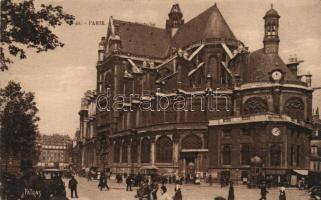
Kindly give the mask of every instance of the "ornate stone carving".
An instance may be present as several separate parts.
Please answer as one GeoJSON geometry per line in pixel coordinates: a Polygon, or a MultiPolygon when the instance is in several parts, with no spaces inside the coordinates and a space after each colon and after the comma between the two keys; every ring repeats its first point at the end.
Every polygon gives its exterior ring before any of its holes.
{"type": "Polygon", "coordinates": [[[266,101],[264,99],[257,97],[251,97],[253,98],[249,98],[244,104],[243,109],[243,114],[252,114],[263,113],[267,112],[268,109],[266,101]]]}
{"type": "Polygon", "coordinates": [[[294,118],[301,119],[304,117],[304,104],[301,98],[295,97],[291,97],[293,98],[288,99],[285,104],[284,107],[284,113],[294,118]]]}
{"type": "Polygon", "coordinates": [[[185,136],[182,140],[182,149],[201,149],[202,147],[202,141],[200,137],[194,134],[192,134],[185,136]]]}
{"type": "Polygon", "coordinates": [[[178,143],[180,138],[180,135],[178,133],[174,133],[173,136],[173,142],[178,143]]]}

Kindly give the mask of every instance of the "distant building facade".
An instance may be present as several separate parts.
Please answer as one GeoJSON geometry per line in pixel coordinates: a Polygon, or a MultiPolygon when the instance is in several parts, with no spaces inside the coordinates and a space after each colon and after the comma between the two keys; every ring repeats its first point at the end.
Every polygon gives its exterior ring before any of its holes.
{"type": "Polygon", "coordinates": [[[102,168],[101,163],[100,153],[101,153],[100,149],[100,144],[101,140],[96,132],[96,91],[94,90],[92,91],[87,91],[81,101],[81,110],[79,111],[80,121],[79,137],[78,141],[78,145],[80,149],[81,161],[81,165],[80,163],[81,168],[85,168],[98,167],[102,168]]]}
{"type": "Polygon", "coordinates": [[[84,147],[84,166],[91,159],[97,158],[97,151],[87,149],[99,149],[100,167],[107,167],[114,173],[136,173],[143,169],[155,169],[161,174],[175,174],[187,177],[209,174],[215,179],[224,178],[238,180],[261,174],[271,177],[275,180],[287,179],[289,171],[309,168],[310,135],[312,130],[312,100],[311,75],[298,75],[297,70],[300,61],[292,59],[286,65],[278,54],[279,44],[279,14],[273,7],[264,15],[263,48],[252,52],[240,41],[238,41],[215,4],[194,18],[185,23],[179,5],[175,4],[171,9],[164,29],[148,25],[123,21],[110,18],[106,36],[99,43],[97,71],[97,89],[86,105],[97,104],[94,116],[90,117],[87,108],[80,111],[80,124],[84,147]],[[253,175],[253,167],[258,168],[253,175]],[[94,133],[90,131],[93,123],[94,133]]]}
{"type": "Polygon", "coordinates": [[[72,168],[76,171],[80,170],[81,168],[81,145],[80,134],[80,130],[78,129],[75,133],[74,140],[73,138],[72,151],[72,160],[71,165],[72,163],[72,168]]]}
{"type": "Polygon", "coordinates": [[[321,173],[321,122],[319,113],[319,109],[318,107],[315,114],[313,117],[313,122],[314,128],[313,133],[311,137],[311,148],[310,167],[310,171],[315,172],[321,173]]]}
{"type": "Polygon", "coordinates": [[[40,139],[41,151],[38,163],[37,165],[41,167],[57,167],[61,168],[68,167],[71,162],[72,154],[71,155],[72,145],[72,141],[70,137],[66,135],[54,134],[52,135],[41,135],[40,139]]]}

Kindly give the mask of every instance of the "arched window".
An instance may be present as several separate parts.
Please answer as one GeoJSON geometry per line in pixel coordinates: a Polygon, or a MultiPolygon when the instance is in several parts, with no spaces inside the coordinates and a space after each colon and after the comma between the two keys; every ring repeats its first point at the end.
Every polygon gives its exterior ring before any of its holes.
{"type": "Polygon", "coordinates": [[[209,73],[212,77],[212,80],[216,80],[218,75],[218,66],[219,66],[218,62],[218,58],[214,56],[210,57],[208,64],[207,73],[208,75],[209,73]]]}
{"type": "Polygon", "coordinates": [[[299,119],[303,119],[304,117],[304,104],[301,98],[295,97],[293,97],[286,101],[284,109],[284,113],[294,118],[299,119]]]}
{"type": "Polygon", "coordinates": [[[156,161],[159,163],[171,163],[172,161],[172,146],[173,148],[172,142],[170,138],[166,136],[161,136],[156,142],[156,161]]]}
{"type": "Polygon", "coordinates": [[[150,163],[151,146],[150,140],[148,138],[144,138],[141,143],[141,163],[150,163]]]}
{"type": "Polygon", "coordinates": [[[120,148],[121,146],[119,142],[116,142],[114,145],[114,153],[113,157],[114,163],[119,163],[120,161],[120,148]]]}
{"type": "Polygon", "coordinates": [[[201,149],[202,147],[202,141],[200,137],[196,135],[192,134],[185,136],[182,140],[182,149],[201,149]]]}
{"type": "Polygon", "coordinates": [[[231,163],[231,146],[229,145],[223,145],[222,154],[222,159],[223,165],[230,165],[231,163]]]}
{"type": "Polygon", "coordinates": [[[242,144],[241,151],[241,164],[244,165],[250,165],[251,155],[252,157],[251,153],[252,154],[251,146],[248,144],[242,144]]]}
{"type": "Polygon", "coordinates": [[[271,144],[270,151],[270,165],[273,166],[280,166],[281,164],[281,146],[277,144],[273,144],[272,146],[271,144]]]}
{"type": "Polygon", "coordinates": [[[127,163],[128,161],[128,145],[126,141],[124,141],[122,145],[122,163],[127,163]]]}
{"type": "Polygon", "coordinates": [[[137,163],[138,161],[138,147],[139,141],[134,140],[131,145],[131,159],[132,163],[137,163]]]}
{"type": "Polygon", "coordinates": [[[268,109],[266,101],[264,99],[256,97],[251,97],[253,98],[249,98],[244,104],[243,109],[243,114],[247,115],[250,114],[256,114],[263,113],[267,112],[268,109]]]}
{"type": "Polygon", "coordinates": [[[113,81],[112,76],[110,72],[106,72],[104,75],[103,90],[102,92],[105,93],[107,90],[108,87],[111,91],[112,89],[112,85],[113,81]]]}

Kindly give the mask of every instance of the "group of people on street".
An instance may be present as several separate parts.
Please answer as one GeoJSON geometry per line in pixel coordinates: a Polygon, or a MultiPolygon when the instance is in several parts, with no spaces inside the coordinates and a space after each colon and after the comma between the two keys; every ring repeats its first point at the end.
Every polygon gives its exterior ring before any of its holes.
{"type": "MultiPolygon", "coordinates": [[[[180,181],[176,180],[174,189],[175,191],[174,196],[171,197],[167,191],[167,187],[162,182],[162,186],[160,187],[160,191],[161,195],[158,199],[157,193],[159,188],[157,183],[151,179],[145,179],[140,186],[137,191],[136,197],[140,200],[182,200],[182,194],[180,181]]],[[[71,198],[78,198],[77,190],[77,186],[78,182],[73,175],[69,181],[68,187],[71,193],[71,198]]],[[[98,188],[102,191],[105,187],[108,191],[109,189],[107,182],[107,177],[105,173],[102,173],[99,180],[98,188]]],[[[267,200],[267,196],[268,192],[265,182],[262,182],[260,189],[260,200],[267,200]]],[[[229,183],[228,197],[227,200],[234,200],[235,198],[233,182],[231,180],[229,183]]],[[[126,191],[132,191],[132,185],[134,180],[133,176],[129,175],[126,178],[126,191]]],[[[286,200],[285,188],[281,186],[279,196],[279,200],[286,200]]],[[[215,199],[219,198],[224,199],[223,197],[216,197],[215,199]]],[[[209,181],[211,185],[211,178],[209,181]]]]}
{"type": "MultiPolygon", "coordinates": [[[[260,193],[261,197],[260,200],[267,200],[267,194],[269,193],[266,186],[265,182],[263,182],[260,189],[260,193]]],[[[280,189],[279,194],[279,200],[286,200],[285,186],[284,188],[283,185],[280,189]]]]}
{"type": "Polygon", "coordinates": [[[160,188],[160,192],[161,194],[159,198],[158,199],[157,193],[159,188],[157,183],[155,182],[150,183],[152,184],[148,184],[148,180],[145,180],[142,185],[141,185],[137,191],[137,193],[136,197],[140,200],[158,200],[156,199],[163,200],[182,200],[182,197],[181,186],[178,181],[175,183],[175,187],[174,188],[175,192],[173,197],[171,197],[167,191],[167,187],[166,186],[162,184],[162,185],[160,188]]]}

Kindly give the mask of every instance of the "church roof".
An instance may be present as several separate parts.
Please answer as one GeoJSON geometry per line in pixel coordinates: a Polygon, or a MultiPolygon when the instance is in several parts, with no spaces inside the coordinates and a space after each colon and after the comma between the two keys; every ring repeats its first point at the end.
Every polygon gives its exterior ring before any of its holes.
{"type": "Polygon", "coordinates": [[[115,27],[118,27],[118,34],[121,40],[121,51],[124,53],[128,53],[141,56],[147,56],[159,58],[164,58],[168,53],[170,42],[170,36],[166,30],[164,29],[145,24],[142,24],[117,20],[115,18],[114,23],[115,27]]]}
{"type": "Polygon", "coordinates": [[[279,55],[275,54],[265,54],[264,49],[260,49],[255,51],[248,54],[247,57],[247,64],[243,67],[242,72],[242,79],[244,83],[252,82],[269,81],[270,81],[270,75],[271,71],[277,69],[281,70],[284,74],[284,80],[290,82],[299,82],[299,81],[295,75],[290,71],[279,55]]]}
{"type": "Polygon", "coordinates": [[[237,40],[233,33],[220,12],[216,5],[214,5],[203,12],[180,27],[175,35],[173,39],[173,46],[180,48],[184,47],[194,42],[206,39],[212,39],[214,38],[219,39],[223,38],[229,40],[237,40]]]}
{"type": "MultiPolygon", "coordinates": [[[[128,53],[139,56],[146,56],[158,58],[163,58],[167,57],[170,51],[171,47],[180,48],[187,46],[195,42],[207,39],[215,39],[232,40],[237,41],[237,40],[216,5],[214,5],[186,23],[179,28],[175,36],[172,39],[170,33],[165,29],[160,28],[146,24],[136,23],[113,19],[113,25],[117,28],[117,33],[120,37],[121,43],[121,47],[120,51],[124,53],[128,53]]],[[[181,12],[178,4],[172,8],[172,12],[181,12]]]]}

